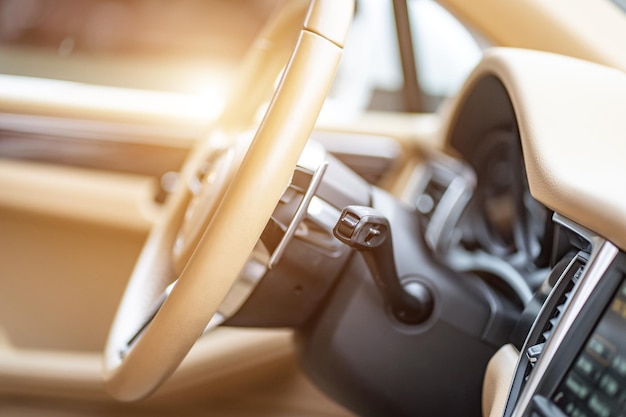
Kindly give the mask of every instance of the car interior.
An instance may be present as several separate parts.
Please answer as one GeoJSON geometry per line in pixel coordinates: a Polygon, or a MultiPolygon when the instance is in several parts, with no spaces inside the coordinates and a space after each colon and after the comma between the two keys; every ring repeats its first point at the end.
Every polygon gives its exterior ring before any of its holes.
{"type": "Polygon", "coordinates": [[[626,181],[626,53],[626,3],[622,0],[535,1],[457,0],[190,0],[0,0],[0,416],[259,416],[626,417],[626,181]]]}

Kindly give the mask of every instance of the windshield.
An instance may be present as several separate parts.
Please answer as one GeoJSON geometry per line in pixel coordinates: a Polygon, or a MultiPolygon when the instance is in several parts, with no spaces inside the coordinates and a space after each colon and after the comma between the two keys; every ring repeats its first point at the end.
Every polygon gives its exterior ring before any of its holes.
{"type": "MultiPolygon", "coordinates": [[[[188,0],[181,2],[166,0],[0,0],[0,73],[78,82],[90,84],[198,95],[223,102],[236,66],[267,20],[287,0],[188,0]]],[[[624,55],[620,48],[612,48],[607,38],[616,39],[608,24],[600,31],[575,24],[576,32],[559,37],[550,20],[543,21],[551,36],[541,36],[540,20],[533,24],[533,30],[520,26],[497,23],[502,19],[489,19],[488,13],[472,14],[476,11],[459,0],[445,0],[444,5],[456,13],[451,13],[433,0],[409,0],[406,7],[413,50],[408,56],[398,44],[395,3],[390,0],[357,0],[357,8],[341,65],[323,115],[345,118],[368,110],[433,112],[448,98],[454,96],[471,70],[481,58],[485,47],[495,45],[524,47],[568,54],[619,67],[624,55]],[[412,71],[417,74],[415,82],[420,106],[413,108],[407,104],[408,74],[403,63],[413,58],[412,71]],[[579,42],[594,37],[593,42],[579,42]]],[[[588,4],[616,16],[617,21],[624,17],[613,3],[626,11],[626,0],[588,4]]],[[[558,17],[577,19],[588,16],[579,5],[558,13],[558,17]]]]}
{"type": "Polygon", "coordinates": [[[618,6],[625,12],[626,12],[626,0],[613,0],[614,3],[618,6]]]}

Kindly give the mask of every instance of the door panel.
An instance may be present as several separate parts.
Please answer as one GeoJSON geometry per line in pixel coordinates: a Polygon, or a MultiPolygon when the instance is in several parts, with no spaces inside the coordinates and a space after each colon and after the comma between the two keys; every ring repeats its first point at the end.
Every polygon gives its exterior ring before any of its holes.
{"type": "Polygon", "coordinates": [[[0,161],[0,302],[0,324],[9,343],[19,348],[100,351],[103,347],[110,323],[125,285],[154,218],[158,213],[158,206],[153,201],[155,181],[148,177],[108,173],[72,168],[11,161],[0,161]]]}

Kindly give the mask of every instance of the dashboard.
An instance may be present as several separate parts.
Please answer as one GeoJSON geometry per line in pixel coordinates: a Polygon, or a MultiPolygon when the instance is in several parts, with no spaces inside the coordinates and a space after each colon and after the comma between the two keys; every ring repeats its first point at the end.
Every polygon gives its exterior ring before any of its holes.
{"type": "MultiPolygon", "coordinates": [[[[597,275],[598,283],[597,287],[584,304],[578,299],[572,299],[572,304],[578,301],[579,305],[572,305],[571,310],[579,309],[579,317],[585,317],[571,323],[569,331],[560,330],[564,333],[560,349],[551,358],[550,364],[544,365],[532,382],[536,388],[528,406],[531,415],[546,416],[580,416],[584,415],[597,416],[618,416],[624,414],[624,329],[623,304],[625,287],[623,280],[623,255],[618,255],[604,272],[597,275]]],[[[568,271],[581,267],[572,262],[572,267],[565,271],[562,281],[567,282],[569,277],[576,277],[568,271]]],[[[593,280],[594,276],[588,275],[587,280],[593,280]]],[[[599,255],[606,256],[606,250],[599,255]]]]}
{"type": "MultiPolygon", "coordinates": [[[[429,143],[414,143],[423,159],[407,181],[403,199],[371,184],[382,177],[401,150],[382,147],[364,156],[343,152],[334,135],[311,138],[325,143],[328,153],[315,143],[310,143],[258,244],[267,252],[256,250],[244,273],[246,288],[234,287],[238,295],[235,311],[218,310],[228,326],[289,328],[294,330],[297,360],[310,379],[335,401],[359,415],[415,415],[507,417],[626,416],[626,253],[626,195],[618,191],[626,188],[626,170],[624,166],[623,109],[626,102],[626,76],[621,72],[574,59],[537,52],[498,48],[488,53],[469,78],[450,110],[440,133],[442,148],[429,143]],[[369,207],[389,223],[379,222],[373,236],[388,233],[388,253],[367,255],[362,248],[353,250],[336,239],[337,217],[349,226],[354,219],[342,217],[345,206],[369,207]],[[410,322],[403,311],[394,309],[381,272],[391,270],[402,288],[427,306],[424,317],[410,322]],[[361,164],[367,180],[348,169],[341,161],[352,167],[361,164]]],[[[104,168],[161,176],[148,167],[176,170],[183,162],[186,147],[167,149],[156,148],[149,154],[156,160],[178,148],[172,168],[155,164],[139,165],[128,157],[104,168]]],[[[32,137],[17,150],[40,149],[32,137]]],[[[63,155],[66,165],[73,155],[63,155]]],[[[141,149],[146,164],[146,146],[141,149]]]]}
{"type": "MultiPolygon", "coordinates": [[[[624,416],[626,389],[623,331],[626,296],[623,291],[625,225],[615,221],[626,211],[626,199],[614,190],[626,177],[617,155],[623,152],[620,109],[626,98],[626,77],[617,71],[574,59],[538,52],[497,48],[488,53],[469,78],[444,124],[444,149],[422,148],[424,159],[408,181],[406,197],[402,202],[379,188],[371,186],[327,155],[328,168],[314,197],[327,203],[328,217],[309,212],[301,231],[288,246],[282,262],[262,280],[248,302],[226,324],[243,326],[286,325],[296,328],[296,351],[303,371],[330,397],[360,415],[409,415],[537,417],[624,416]],[[369,225],[387,245],[385,251],[354,244],[360,213],[375,222],[369,225]],[[391,282],[397,282],[423,306],[419,320],[406,320],[408,308],[393,293],[391,282]],[[504,364],[494,361],[503,349],[515,352],[504,364]],[[358,250],[329,245],[333,236],[358,250]],[[302,294],[314,303],[297,301],[302,294]],[[593,134],[593,148],[587,145],[593,134]]],[[[264,241],[280,240],[292,228],[287,201],[272,216],[278,238],[268,233],[264,241]]],[[[301,202],[309,193],[294,185],[301,202]]]]}
{"type": "Polygon", "coordinates": [[[300,364],[312,380],[338,402],[361,415],[472,415],[516,417],[624,416],[626,397],[624,323],[626,304],[623,245],[626,226],[613,220],[626,211],[626,202],[613,188],[625,180],[614,178],[624,169],[614,156],[623,150],[617,108],[626,98],[626,77],[617,71],[573,59],[537,52],[496,48],[478,65],[454,105],[445,128],[445,152],[423,149],[426,160],[412,176],[405,206],[375,187],[363,187],[362,202],[369,193],[370,205],[390,221],[397,274],[406,291],[414,284],[429,293],[434,307],[425,322],[404,324],[385,298],[372,263],[353,256],[344,266],[339,279],[324,297],[323,307],[303,321],[296,334],[300,364]],[[514,358],[495,366],[494,360],[503,349],[515,351],[514,358]],[[614,99],[598,103],[598,91],[611,92],[614,99]],[[593,150],[586,145],[592,129],[595,139],[593,150]],[[495,393],[481,393],[482,387],[495,387],[495,393]],[[589,153],[599,152],[598,160],[590,161],[589,153]]]}
{"type": "Polygon", "coordinates": [[[476,174],[476,191],[459,223],[459,245],[466,250],[481,250],[511,265],[517,274],[496,274],[525,305],[509,341],[520,354],[503,395],[501,410],[483,403],[484,416],[619,416],[625,413],[624,403],[626,382],[623,378],[624,336],[623,300],[624,254],[619,250],[624,234],[619,219],[623,209],[621,197],[613,197],[615,187],[622,182],[612,156],[624,151],[619,126],[613,113],[618,102],[624,102],[625,78],[623,74],[584,62],[541,53],[501,50],[488,57],[472,75],[453,113],[447,137],[450,148],[472,167],[476,174]],[[533,297],[516,288],[516,283],[529,285],[533,297]],[[604,97],[602,113],[597,108],[600,94],[614,91],[604,97]]]}

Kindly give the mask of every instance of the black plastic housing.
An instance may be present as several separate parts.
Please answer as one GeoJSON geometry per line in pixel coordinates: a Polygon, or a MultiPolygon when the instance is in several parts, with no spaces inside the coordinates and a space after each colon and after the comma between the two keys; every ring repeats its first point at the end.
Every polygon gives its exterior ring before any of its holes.
{"type": "MultiPolygon", "coordinates": [[[[233,317],[226,321],[225,325],[243,327],[289,327],[296,328],[304,325],[314,314],[330,291],[344,269],[351,252],[350,248],[342,244],[332,236],[332,231],[315,224],[315,219],[308,215],[302,222],[309,230],[316,229],[317,239],[306,239],[296,234],[289,242],[278,264],[266,272],[249,297],[233,317]]],[[[324,159],[329,163],[321,183],[315,193],[316,197],[335,209],[338,218],[342,208],[347,205],[369,205],[371,201],[371,187],[367,182],[331,155],[326,154],[324,159]]],[[[296,169],[290,187],[275,210],[261,238],[267,249],[272,252],[284,235],[284,231],[293,220],[295,212],[302,200],[310,179],[310,174],[296,169]]]]}
{"type": "Polygon", "coordinates": [[[407,325],[400,322],[387,310],[361,255],[355,254],[337,287],[317,318],[298,331],[296,339],[301,364],[313,381],[338,402],[361,415],[477,416],[481,415],[480,403],[483,374],[488,361],[497,348],[507,342],[520,311],[476,276],[452,271],[435,261],[423,240],[419,220],[414,211],[403,206],[382,190],[373,189],[373,206],[387,217],[391,225],[396,266],[402,281],[416,280],[429,288],[434,295],[434,309],[430,319],[419,325],[407,325]]]}

